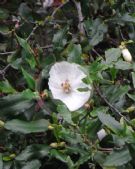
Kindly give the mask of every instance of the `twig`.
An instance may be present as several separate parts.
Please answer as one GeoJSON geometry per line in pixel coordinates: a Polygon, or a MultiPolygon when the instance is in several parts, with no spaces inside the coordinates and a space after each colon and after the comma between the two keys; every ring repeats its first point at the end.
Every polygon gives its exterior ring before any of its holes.
{"type": "Polygon", "coordinates": [[[31,35],[32,37],[34,33],[39,26],[40,25],[36,25],[35,28],[34,26],[31,32],[27,38],[26,40],[29,41],[31,37],[31,35]]]}
{"type": "Polygon", "coordinates": [[[9,63],[4,69],[0,70],[0,76],[1,74],[4,80],[5,78],[5,74],[7,70],[8,70],[11,65],[9,63]]]}
{"type": "Polygon", "coordinates": [[[121,28],[119,26],[119,30],[122,40],[125,41],[126,40],[123,35],[121,28]]]}
{"type": "Polygon", "coordinates": [[[81,41],[85,38],[81,35],[85,35],[85,31],[83,21],[84,18],[83,17],[82,11],[81,4],[79,1],[73,0],[74,3],[76,7],[78,14],[78,18],[79,22],[78,27],[80,32],[81,38],[80,36],[81,41]]]}
{"type": "Polygon", "coordinates": [[[54,46],[52,45],[47,45],[39,48],[44,49],[52,48],[54,46]]]}
{"type": "Polygon", "coordinates": [[[68,0],[67,1],[63,3],[54,10],[51,16],[53,18],[58,11],[60,9],[66,4],[70,1],[68,0]]]}
{"type": "Polygon", "coordinates": [[[94,48],[92,50],[97,56],[102,57],[94,48]]]}
{"type": "Polygon", "coordinates": [[[15,51],[11,51],[9,52],[4,52],[0,53],[0,55],[7,55],[15,53],[15,51]]]}
{"type": "Polygon", "coordinates": [[[86,116],[89,116],[90,112],[89,111],[79,120],[78,127],[84,119],[88,117],[86,116]]]}

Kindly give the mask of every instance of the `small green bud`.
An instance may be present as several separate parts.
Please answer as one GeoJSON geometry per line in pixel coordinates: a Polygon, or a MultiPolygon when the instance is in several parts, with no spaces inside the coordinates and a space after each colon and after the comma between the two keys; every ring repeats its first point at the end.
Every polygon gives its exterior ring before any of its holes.
{"type": "Polygon", "coordinates": [[[1,119],[0,122],[0,128],[3,128],[5,124],[1,119]]]}

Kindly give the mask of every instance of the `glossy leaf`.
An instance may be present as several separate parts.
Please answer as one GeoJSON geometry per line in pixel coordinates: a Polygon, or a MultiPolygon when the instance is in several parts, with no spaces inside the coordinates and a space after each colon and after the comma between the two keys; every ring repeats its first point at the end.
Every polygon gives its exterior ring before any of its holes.
{"type": "Polygon", "coordinates": [[[29,88],[34,90],[35,88],[35,81],[32,76],[28,73],[22,68],[22,72],[25,79],[29,87],[29,88]]]}
{"type": "Polygon", "coordinates": [[[128,149],[123,149],[119,151],[114,151],[108,156],[107,157],[104,163],[104,166],[122,166],[130,161],[131,161],[132,158],[131,157],[128,149]]]}
{"type": "Polygon", "coordinates": [[[47,120],[43,119],[42,119],[35,121],[28,122],[15,119],[7,122],[6,122],[4,127],[6,128],[4,129],[11,130],[13,132],[19,132],[25,134],[31,133],[44,132],[48,130],[48,126],[49,124],[47,120]]]}
{"type": "Polygon", "coordinates": [[[106,126],[110,129],[117,134],[118,134],[122,131],[122,127],[118,121],[117,121],[112,117],[108,114],[106,114],[101,112],[99,113],[98,114],[99,120],[106,126]]]}

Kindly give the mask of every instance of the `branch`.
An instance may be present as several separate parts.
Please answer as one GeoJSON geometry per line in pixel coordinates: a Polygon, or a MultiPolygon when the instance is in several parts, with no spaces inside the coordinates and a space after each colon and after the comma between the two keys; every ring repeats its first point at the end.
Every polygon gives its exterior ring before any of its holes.
{"type": "Polygon", "coordinates": [[[0,53],[0,55],[9,55],[15,53],[15,51],[11,51],[9,52],[4,52],[0,53]]]}
{"type": "Polygon", "coordinates": [[[85,31],[83,21],[84,18],[83,17],[81,5],[81,3],[75,0],[73,0],[74,3],[76,7],[78,14],[78,19],[79,21],[78,28],[80,32],[81,38],[80,37],[81,41],[84,39],[83,35],[85,35],[85,31]]]}
{"type": "Polygon", "coordinates": [[[63,3],[54,10],[51,16],[53,19],[54,16],[58,11],[60,9],[66,4],[70,1],[68,0],[67,1],[63,3]]]}
{"type": "Polygon", "coordinates": [[[0,76],[1,74],[4,80],[5,78],[5,74],[7,70],[8,70],[11,65],[9,63],[4,69],[0,70],[0,76]]]}
{"type": "Polygon", "coordinates": [[[47,45],[39,48],[43,49],[48,49],[53,47],[53,45],[47,45]]]}
{"type": "Polygon", "coordinates": [[[31,32],[27,38],[26,40],[29,41],[31,37],[31,35],[32,37],[35,31],[36,31],[39,26],[40,25],[35,25],[37,26],[34,26],[31,32]]]}

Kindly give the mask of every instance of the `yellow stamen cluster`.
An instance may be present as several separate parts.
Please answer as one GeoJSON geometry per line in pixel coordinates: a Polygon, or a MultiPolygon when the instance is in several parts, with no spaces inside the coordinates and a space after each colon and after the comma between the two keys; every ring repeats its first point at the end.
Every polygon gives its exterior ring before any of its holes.
{"type": "Polygon", "coordinates": [[[69,93],[71,91],[71,87],[69,81],[67,79],[65,82],[61,84],[62,88],[65,93],[69,93]]]}

